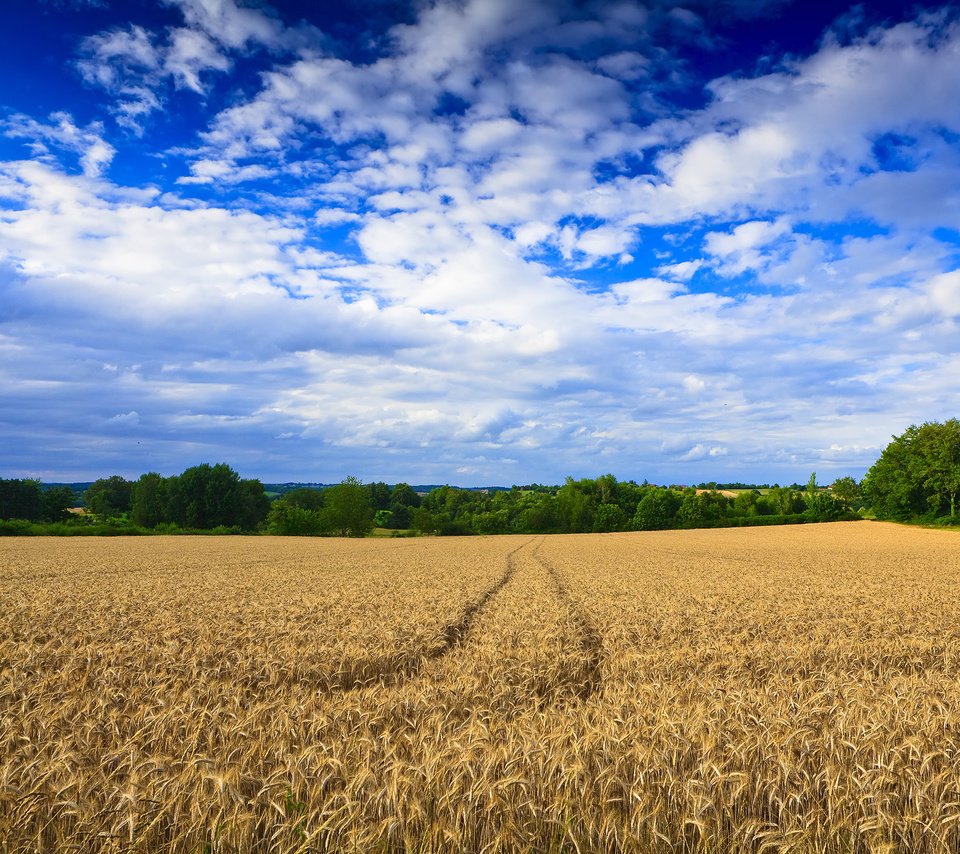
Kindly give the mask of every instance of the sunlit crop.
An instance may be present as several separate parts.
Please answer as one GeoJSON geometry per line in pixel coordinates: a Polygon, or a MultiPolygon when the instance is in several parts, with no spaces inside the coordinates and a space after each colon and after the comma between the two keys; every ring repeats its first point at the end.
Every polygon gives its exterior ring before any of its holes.
{"type": "Polygon", "coordinates": [[[310,851],[957,851],[960,841],[960,540],[955,534],[864,522],[777,528],[565,536],[368,540],[274,538],[8,539],[0,541],[0,851],[275,852],[310,851]]]}

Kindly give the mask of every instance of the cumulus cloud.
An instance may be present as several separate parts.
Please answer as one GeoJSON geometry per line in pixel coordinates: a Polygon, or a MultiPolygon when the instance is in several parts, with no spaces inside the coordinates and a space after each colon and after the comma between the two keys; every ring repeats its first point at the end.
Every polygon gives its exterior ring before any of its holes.
{"type": "Polygon", "coordinates": [[[15,114],[4,124],[3,131],[7,137],[26,139],[36,157],[47,158],[51,153],[51,147],[77,154],[83,174],[94,178],[101,174],[110,164],[116,153],[115,147],[103,139],[103,125],[94,121],[84,128],[78,127],[67,112],[55,112],[49,116],[51,123],[46,124],[21,114],[15,114]]]}
{"type": "Polygon", "coordinates": [[[167,81],[203,96],[209,88],[207,80],[212,72],[223,73],[229,71],[233,63],[230,53],[241,54],[256,47],[279,48],[283,40],[283,28],[279,21],[260,10],[239,6],[232,0],[170,0],[182,13],[186,27],[169,27],[162,33],[152,33],[135,24],[92,35],[82,41],[77,67],[86,82],[102,88],[115,97],[114,114],[119,124],[135,132],[142,132],[145,120],[164,105],[164,86],[167,81]]]}
{"type": "Polygon", "coordinates": [[[878,29],[828,35],[814,53],[709,81],[701,107],[668,103],[679,64],[657,38],[688,39],[709,49],[709,8],[475,0],[429,3],[356,53],[268,11],[223,0],[175,0],[180,23],[152,33],[134,22],[85,39],[78,66],[87,84],[108,92],[117,121],[138,132],[168,100],[183,97],[209,111],[190,144],[160,152],[178,174],[130,185],[105,178],[116,152],[97,121],[82,127],[62,112],[42,122],[20,114],[5,122],[5,134],[28,142],[35,159],[0,163],[0,287],[7,312],[0,322],[5,435],[33,448],[43,409],[62,405],[76,431],[56,444],[72,454],[93,436],[105,462],[134,440],[152,449],[141,467],[179,469],[185,454],[248,461],[258,474],[315,475],[494,482],[552,479],[616,468],[618,476],[672,479],[799,477],[805,468],[863,468],[887,436],[913,421],[950,414],[958,402],[951,378],[959,366],[956,214],[960,214],[956,66],[960,34],[952,19],[926,14],[878,29]],[[241,55],[260,71],[218,100],[212,83],[234,73],[241,55]]]}
{"type": "Polygon", "coordinates": [[[278,20],[268,15],[261,9],[240,6],[233,0],[168,0],[180,8],[188,25],[206,33],[227,47],[241,48],[251,43],[273,46],[278,44],[283,28],[278,20]]]}

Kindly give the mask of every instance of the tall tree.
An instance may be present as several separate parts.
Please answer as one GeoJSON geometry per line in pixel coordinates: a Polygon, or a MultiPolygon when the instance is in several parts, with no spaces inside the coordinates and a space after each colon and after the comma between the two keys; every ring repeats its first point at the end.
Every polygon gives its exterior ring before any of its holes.
{"type": "Polygon", "coordinates": [[[860,486],[855,479],[849,476],[844,476],[834,480],[831,489],[833,494],[848,508],[854,510],[858,509],[861,505],[862,495],[860,486]]]}
{"type": "Polygon", "coordinates": [[[39,521],[43,515],[43,505],[40,482],[32,479],[0,479],[0,519],[19,519],[31,521],[39,521]]]}
{"type": "Polygon", "coordinates": [[[367,487],[369,494],[369,503],[374,511],[388,510],[390,506],[392,492],[388,484],[381,481],[368,484],[367,487]]]}
{"type": "Polygon", "coordinates": [[[918,437],[924,475],[923,485],[929,491],[928,504],[935,513],[948,503],[951,520],[955,518],[957,497],[960,492],[960,420],[950,419],[942,424],[927,423],[921,427],[918,437]]]}
{"type": "Polygon", "coordinates": [[[595,506],[587,490],[593,487],[593,482],[587,480],[575,481],[571,477],[567,477],[565,483],[557,492],[556,502],[558,521],[562,531],[575,533],[592,531],[595,506]]]}
{"type": "Polygon", "coordinates": [[[107,478],[98,479],[85,492],[84,499],[87,507],[90,511],[99,515],[114,517],[130,511],[133,486],[133,482],[129,481],[118,475],[114,475],[107,478]]]}
{"type": "Polygon", "coordinates": [[[674,490],[652,486],[644,487],[644,494],[638,503],[633,520],[634,527],[639,530],[660,530],[675,526],[675,517],[681,503],[681,498],[674,490]]]}
{"type": "Polygon", "coordinates": [[[392,514],[390,523],[392,527],[404,529],[408,528],[412,525],[413,511],[421,505],[421,498],[408,484],[400,482],[391,489],[389,508],[392,514]]]}
{"type": "Polygon", "coordinates": [[[42,489],[42,510],[44,519],[53,522],[66,520],[70,515],[67,509],[75,505],[75,496],[73,491],[69,486],[61,485],[42,489]]]}
{"type": "Polygon", "coordinates": [[[158,473],[150,472],[143,475],[133,484],[131,502],[131,515],[134,523],[143,527],[152,528],[167,520],[168,484],[167,480],[158,473]]]}
{"type": "Polygon", "coordinates": [[[937,515],[949,512],[952,519],[956,517],[958,496],[960,496],[960,422],[954,418],[943,423],[927,422],[919,426],[912,425],[900,435],[893,438],[867,473],[863,483],[864,496],[875,514],[881,518],[904,518],[930,513],[937,515]]]}
{"type": "Polygon", "coordinates": [[[209,529],[221,526],[253,529],[265,518],[269,510],[269,502],[264,493],[262,484],[258,480],[242,481],[237,473],[224,462],[215,465],[203,464],[189,468],[178,477],[170,479],[169,517],[171,521],[185,527],[209,529]]]}
{"type": "Polygon", "coordinates": [[[288,505],[309,510],[319,510],[324,505],[324,493],[322,490],[309,487],[302,487],[290,491],[283,495],[283,499],[288,505]]]}
{"type": "Polygon", "coordinates": [[[338,533],[342,536],[365,536],[373,527],[373,511],[369,502],[369,491],[356,477],[347,477],[340,483],[324,490],[324,507],[323,512],[325,528],[338,533]]]}

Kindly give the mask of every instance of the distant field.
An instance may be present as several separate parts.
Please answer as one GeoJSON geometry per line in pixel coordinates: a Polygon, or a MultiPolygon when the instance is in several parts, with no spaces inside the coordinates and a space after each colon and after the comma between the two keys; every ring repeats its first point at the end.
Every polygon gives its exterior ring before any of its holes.
{"type": "Polygon", "coordinates": [[[534,537],[379,539],[218,538],[0,539],[0,851],[275,852],[302,851],[812,851],[957,851],[960,845],[960,537],[952,533],[865,522],[790,527],[534,537]]]}

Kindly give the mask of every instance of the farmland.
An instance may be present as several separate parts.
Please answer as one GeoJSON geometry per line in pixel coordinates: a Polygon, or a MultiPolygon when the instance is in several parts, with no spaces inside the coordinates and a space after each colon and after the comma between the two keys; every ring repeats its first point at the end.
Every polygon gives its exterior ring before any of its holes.
{"type": "Polygon", "coordinates": [[[796,527],[579,535],[347,540],[257,537],[0,540],[0,851],[579,851],[863,850],[956,851],[960,836],[960,539],[949,533],[865,522],[796,527]]]}

